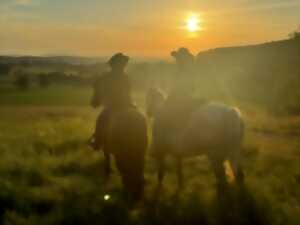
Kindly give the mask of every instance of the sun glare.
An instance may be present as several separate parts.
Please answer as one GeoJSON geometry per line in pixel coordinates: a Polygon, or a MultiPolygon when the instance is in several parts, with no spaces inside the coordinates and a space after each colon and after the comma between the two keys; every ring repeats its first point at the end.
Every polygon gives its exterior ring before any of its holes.
{"type": "Polygon", "coordinates": [[[200,25],[200,21],[199,16],[195,15],[192,15],[188,17],[186,21],[186,29],[190,32],[195,32],[200,30],[201,29],[200,25]]]}

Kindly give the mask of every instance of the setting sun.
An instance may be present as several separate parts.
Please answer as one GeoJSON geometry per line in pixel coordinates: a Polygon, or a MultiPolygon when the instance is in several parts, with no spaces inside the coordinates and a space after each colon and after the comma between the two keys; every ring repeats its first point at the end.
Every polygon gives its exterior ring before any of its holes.
{"type": "Polygon", "coordinates": [[[200,30],[201,29],[200,25],[200,21],[199,16],[193,15],[191,16],[189,16],[186,21],[186,29],[190,32],[195,32],[200,30]]]}

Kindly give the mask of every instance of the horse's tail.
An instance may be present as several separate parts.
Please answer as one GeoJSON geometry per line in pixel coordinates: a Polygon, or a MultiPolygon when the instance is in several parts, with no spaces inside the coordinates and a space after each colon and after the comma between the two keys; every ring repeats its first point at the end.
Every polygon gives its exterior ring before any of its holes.
{"type": "Polygon", "coordinates": [[[233,151],[230,158],[229,159],[235,178],[238,183],[243,183],[244,181],[243,161],[243,156],[242,145],[245,134],[245,124],[240,112],[239,109],[235,108],[234,109],[234,110],[239,119],[238,128],[237,126],[238,133],[237,131],[238,134],[236,138],[237,140],[236,144],[233,147],[233,151]]]}

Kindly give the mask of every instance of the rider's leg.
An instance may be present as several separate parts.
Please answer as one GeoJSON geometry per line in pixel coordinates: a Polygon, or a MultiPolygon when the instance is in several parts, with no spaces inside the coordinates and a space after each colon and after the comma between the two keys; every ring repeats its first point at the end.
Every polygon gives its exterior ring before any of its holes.
{"type": "Polygon", "coordinates": [[[99,116],[96,122],[96,127],[94,135],[94,144],[93,146],[95,150],[98,150],[102,148],[104,144],[105,138],[106,129],[108,125],[110,116],[110,110],[108,109],[104,109],[99,116]]]}

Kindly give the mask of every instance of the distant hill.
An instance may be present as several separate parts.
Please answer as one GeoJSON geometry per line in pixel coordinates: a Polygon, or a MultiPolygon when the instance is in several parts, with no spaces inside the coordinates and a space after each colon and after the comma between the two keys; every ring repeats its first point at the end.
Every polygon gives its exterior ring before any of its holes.
{"type": "MultiPolygon", "coordinates": [[[[218,66],[227,65],[227,66],[232,65],[252,66],[258,63],[274,62],[274,60],[295,62],[299,62],[300,52],[300,37],[296,38],[255,45],[233,47],[219,48],[213,49],[199,53],[196,58],[199,65],[203,66],[213,64],[218,64],[218,66]]],[[[83,65],[89,65],[106,62],[109,57],[91,57],[69,56],[0,56],[0,64],[32,64],[30,65],[39,64],[60,64],[83,65]]],[[[153,60],[155,59],[139,58],[134,58],[134,62],[145,62],[149,61],[153,62],[162,61],[161,59],[153,60]]]]}
{"type": "MultiPolygon", "coordinates": [[[[86,65],[101,64],[106,62],[109,58],[109,56],[105,57],[106,56],[100,57],[92,57],[70,56],[5,56],[1,56],[0,54],[0,64],[7,64],[16,65],[20,64],[41,65],[61,64],[78,65],[86,65]]],[[[132,59],[132,62],[138,63],[145,62],[157,62],[164,61],[161,59],[143,57],[140,57],[136,58],[136,57],[132,59]]]]}
{"type": "Polygon", "coordinates": [[[219,91],[219,96],[226,96],[233,99],[237,98],[245,102],[254,102],[268,108],[272,111],[279,112],[286,112],[296,114],[300,114],[300,106],[299,102],[300,96],[300,40],[299,36],[285,40],[271,42],[262,44],[236,47],[219,48],[199,53],[196,58],[197,65],[198,89],[215,94],[216,91],[219,91]]]}
{"type": "Polygon", "coordinates": [[[230,72],[239,73],[243,71],[249,73],[258,72],[262,73],[266,71],[275,70],[275,72],[279,72],[278,70],[284,70],[284,72],[289,72],[300,71],[300,38],[294,38],[292,39],[284,40],[255,45],[235,47],[219,48],[201,52],[197,56],[197,64],[204,69],[208,69],[212,67],[218,68],[218,72],[222,72],[222,68],[226,73],[230,72]]]}
{"type": "Polygon", "coordinates": [[[104,57],[87,57],[67,56],[16,56],[0,56],[0,63],[5,64],[62,64],[83,65],[88,65],[95,64],[101,62],[103,62],[107,59],[104,57]]]}

